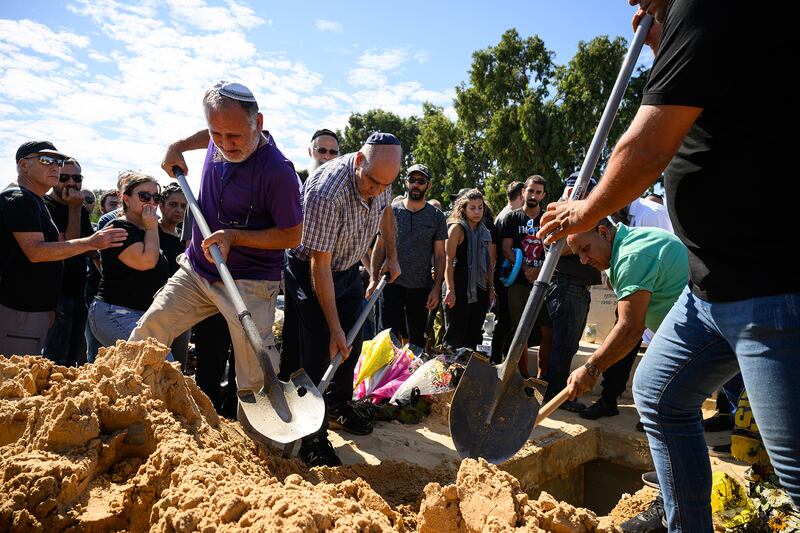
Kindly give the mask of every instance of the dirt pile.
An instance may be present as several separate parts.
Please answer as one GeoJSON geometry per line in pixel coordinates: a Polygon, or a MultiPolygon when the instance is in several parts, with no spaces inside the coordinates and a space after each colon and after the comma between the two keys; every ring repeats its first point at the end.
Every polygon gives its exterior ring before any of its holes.
{"type": "Polygon", "coordinates": [[[444,487],[437,483],[432,483],[426,486],[418,518],[418,530],[423,533],[444,533],[517,531],[571,533],[608,532],[617,531],[608,520],[600,521],[593,512],[557,501],[544,491],[537,500],[530,500],[515,477],[482,459],[478,460],[467,459],[462,462],[455,483],[444,487]]]}
{"type": "Polygon", "coordinates": [[[464,461],[453,484],[455,472],[446,465],[434,470],[385,460],[381,465],[361,465],[307,470],[297,459],[287,460],[248,439],[239,425],[219,419],[207,397],[173,365],[163,362],[167,349],[153,340],[134,343],[121,342],[100,354],[96,364],[67,369],[37,356],[0,358],[0,531],[58,531],[73,528],[82,531],[335,531],[503,531],[517,529],[532,531],[602,531],[593,513],[559,503],[544,495],[530,502],[514,477],[484,462],[464,461]]]}
{"type": "Polygon", "coordinates": [[[632,495],[624,495],[620,501],[610,513],[609,516],[617,526],[649,508],[659,494],[657,489],[645,486],[632,495]]]}

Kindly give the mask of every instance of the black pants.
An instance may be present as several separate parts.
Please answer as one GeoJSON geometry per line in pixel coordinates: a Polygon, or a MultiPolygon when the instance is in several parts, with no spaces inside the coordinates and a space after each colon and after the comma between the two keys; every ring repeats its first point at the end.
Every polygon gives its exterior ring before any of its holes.
{"type": "Polygon", "coordinates": [[[482,338],[482,329],[488,308],[488,291],[477,288],[477,301],[473,303],[468,303],[466,293],[456,295],[456,304],[452,309],[445,305],[444,310],[446,329],[444,337],[444,344],[452,348],[459,348],[464,347],[475,350],[482,338]]]}
{"type": "MultiPolygon", "coordinates": [[[[329,344],[330,336],[327,323],[312,286],[310,267],[310,263],[288,256],[284,275],[285,295],[290,309],[294,310],[297,327],[299,360],[287,361],[286,365],[296,365],[303,368],[313,382],[318,384],[330,363],[329,344]]],[[[346,335],[352,328],[360,312],[363,299],[363,287],[360,280],[357,264],[347,270],[332,273],[338,314],[341,325],[346,335]]],[[[360,331],[353,342],[349,357],[341,364],[325,393],[326,405],[334,406],[352,399],[353,389],[353,373],[361,351],[362,339],[360,331]]],[[[291,357],[288,351],[285,355],[291,357]]]]}
{"type": "Polygon", "coordinates": [[[195,380],[199,388],[208,396],[219,415],[235,420],[236,416],[235,371],[234,357],[229,329],[226,321],[222,314],[218,313],[201,321],[193,327],[195,346],[195,353],[197,361],[195,380]],[[224,392],[221,383],[225,373],[226,363],[229,367],[228,387],[224,392]],[[227,393],[232,388],[232,394],[227,393]]]}
{"type": "Polygon", "coordinates": [[[616,362],[603,372],[603,379],[601,397],[611,404],[616,405],[619,397],[623,394],[626,389],[630,374],[642,342],[641,337],[634,347],[626,354],[624,358],[616,362]]]}
{"type": "Polygon", "coordinates": [[[508,303],[507,293],[508,289],[504,284],[495,278],[495,285],[496,301],[494,310],[496,319],[495,327],[492,334],[492,344],[491,359],[492,363],[497,364],[501,363],[504,358],[510,344],[512,335],[511,318],[508,303]]]}
{"type": "Polygon", "coordinates": [[[424,288],[407,288],[393,284],[388,284],[383,291],[381,308],[384,327],[390,327],[397,337],[407,337],[410,343],[421,347],[425,347],[425,335],[428,316],[428,311],[426,307],[427,299],[430,289],[424,288]]]}
{"type": "Polygon", "coordinates": [[[297,322],[297,314],[294,308],[294,300],[289,298],[284,288],[284,317],[281,342],[279,378],[284,381],[288,381],[290,375],[300,368],[299,341],[299,334],[297,322]]]}

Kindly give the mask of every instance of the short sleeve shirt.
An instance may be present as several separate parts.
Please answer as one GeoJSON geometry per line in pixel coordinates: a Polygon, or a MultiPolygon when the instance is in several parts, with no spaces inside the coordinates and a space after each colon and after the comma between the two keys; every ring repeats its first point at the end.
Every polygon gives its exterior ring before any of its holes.
{"type": "Polygon", "coordinates": [[[7,188],[0,193],[0,304],[19,311],[32,312],[54,311],[61,288],[63,268],[63,261],[41,262],[31,263],[18,244],[13,233],[37,232],[42,233],[46,242],[59,242],[59,233],[42,198],[29,190],[15,186],[7,188]]]}
{"type": "MultiPolygon", "coordinates": [[[[301,223],[303,219],[300,198],[300,183],[292,164],[278,148],[269,132],[263,132],[268,140],[243,162],[235,163],[224,161],[212,140],[209,144],[200,181],[198,202],[212,233],[221,229],[260,230],[276,227],[282,229],[291,228],[301,223]]],[[[234,279],[270,280],[280,281],[283,262],[284,249],[260,249],[245,247],[233,247],[229,252],[226,263],[234,279]]],[[[201,248],[203,237],[195,221],[192,227],[192,237],[187,256],[194,270],[203,277],[212,282],[220,280],[216,267],[206,259],[201,248]]]]}
{"type": "Polygon", "coordinates": [[[402,274],[395,280],[394,284],[407,288],[430,288],[433,282],[431,272],[434,241],[444,241],[447,237],[447,227],[444,214],[433,206],[426,203],[423,208],[415,212],[407,209],[402,201],[391,205],[394,213],[397,233],[396,243],[398,259],[402,274]]]}
{"type": "MultiPolygon", "coordinates": [[[[87,259],[84,254],[64,259],[64,267],[61,293],[73,297],[82,297],[86,281],[87,259]]],[[[54,222],[60,233],[66,233],[69,216],[69,206],[56,201],[46,195],[43,200],[54,222]]],[[[80,237],[86,237],[92,235],[94,231],[87,210],[80,206],[80,237]]]]}
{"type": "Polygon", "coordinates": [[[331,271],[344,271],[356,264],[365,254],[378,231],[383,210],[391,205],[391,189],[387,187],[385,191],[367,201],[360,196],[356,186],[354,161],[355,152],[330,161],[316,170],[303,184],[303,203],[304,221],[302,243],[290,253],[299,259],[309,262],[313,251],[332,253],[331,271]]]}
{"type": "Polygon", "coordinates": [[[687,249],[675,235],[659,228],[642,227],[638,228],[629,228],[623,224],[617,224],[617,230],[612,247],[610,267],[606,272],[610,282],[618,298],[622,299],[636,292],[643,290],[650,293],[650,301],[645,320],[646,327],[653,331],[657,330],[669,310],[687,285],[689,270],[687,249]]]}
{"type": "Polygon", "coordinates": [[[116,228],[124,228],[127,232],[126,239],[121,247],[114,247],[101,250],[101,258],[103,270],[97,298],[107,303],[120,306],[139,311],[146,311],[152,303],[156,293],[166,282],[170,275],[168,261],[161,252],[154,268],[144,271],[135,269],[128,266],[119,259],[119,255],[130,246],[136,243],[144,242],[146,231],[127,221],[118,219],[111,221],[108,226],[116,228]]]}
{"type": "MultiPolygon", "coordinates": [[[[532,219],[528,216],[523,208],[519,208],[512,211],[503,219],[502,230],[502,237],[512,239],[512,247],[522,250],[524,264],[532,268],[541,268],[545,257],[545,248],[543,242],[535,235],[539,230],[542,211],[538,213],[536,217],[532,219]]],[[[514,283],[528,286],[532,285],[524,275],[518,275],[514,283]]]]}

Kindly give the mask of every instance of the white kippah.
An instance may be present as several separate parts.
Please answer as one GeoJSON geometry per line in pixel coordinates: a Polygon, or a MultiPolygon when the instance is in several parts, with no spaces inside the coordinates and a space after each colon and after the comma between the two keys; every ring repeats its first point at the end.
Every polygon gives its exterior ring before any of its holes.
{"type": "Polygon", "coordinates": [[[215,85],[221,95],[239,101],[256,103],[256,99],[250,90],[243,85],[238,83],[225,81],[223,80],[215,85]]]}

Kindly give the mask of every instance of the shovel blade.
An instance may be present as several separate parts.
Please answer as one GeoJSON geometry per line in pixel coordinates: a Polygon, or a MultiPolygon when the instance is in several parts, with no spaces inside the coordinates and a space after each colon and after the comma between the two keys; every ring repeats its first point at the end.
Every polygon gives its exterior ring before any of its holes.
{"type": "Polygon", "coordinates": [[[500,464],[513,456],[528,440],[536,420],[547,383],[533,378],[524,379],[515,368],[505,388],[501,379],[500,368],[493,365],[486,358],[476,354],[472,356],[459,383],[452,400],[449,415],[450,432],[457,451],[462,459],[481,457],[494,464],[500,464]],[[497,404],[496,409],[489,419],[491,406],[497,404]]]}
{"type": "Polygon", "coordinates": [[[285,421],[278,413],[279,406],[273,405],[268,392],[263,389],[257,393],[250,390],[243,390],[238,393],[239,404],[243,409],[249,423],[255,431],[272,440],[283,444],[291,442],[313,433],[321,427],[325,413],[324,401],[321,394],[306,373],[301,369],[293,374],[288,382],[278,381],[281,390],[275,392],[284,396],[291,416],[285,421]]]}

